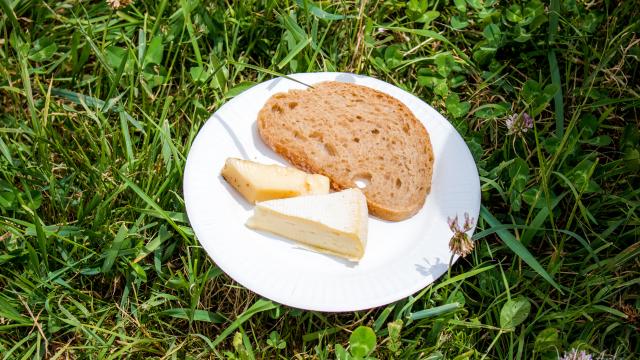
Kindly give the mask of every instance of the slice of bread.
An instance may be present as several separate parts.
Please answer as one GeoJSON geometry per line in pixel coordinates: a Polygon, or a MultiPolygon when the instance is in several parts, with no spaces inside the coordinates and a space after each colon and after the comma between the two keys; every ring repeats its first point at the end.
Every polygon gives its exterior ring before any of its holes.
{"type": "Polygon", "coordinates": [[[368,87],[348,83],[334,82],[321,82],[306,90],[293,90],[273,95],[258,114],[258,128],[261,137],[268,146],[296,166],[308,172],[322,174],[330,178],[332,188],[337,190],[358,187],[358,183],[367,183],[362,190],[366,196],[370,213],[386,220],[398,221],[411,217],[420,210],[430,189],[434,157],[429,136],[424,126],[403,103],[391,96],[368,87]]]}

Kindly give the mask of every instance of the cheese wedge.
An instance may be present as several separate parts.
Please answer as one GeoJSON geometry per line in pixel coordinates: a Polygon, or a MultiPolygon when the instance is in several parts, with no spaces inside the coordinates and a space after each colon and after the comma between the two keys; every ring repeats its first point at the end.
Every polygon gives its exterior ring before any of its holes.
{"type": "Polygon", "coordinates": [[[314,250],[338,256],[354,261],[361,259],[364,254],[367,240],[368,222],[368,210],[365,196],[359,189],[355,188],[324,195],[313,195],[261,202],[256,204],[253,216],[246,222],[247,226],[254,229],[267,231],[299,242],[314,250]]]}
{"type": "Polygon", "coordinates": [[[330,179],[320,174],[309,174],[295,168],[262,164],[251,161],[228,157],[222,170],[221,174],[229,184],[242,194],[245,199],[251,203],[262,201],[313,194],[325,194],[329,193],[330,179]]]}

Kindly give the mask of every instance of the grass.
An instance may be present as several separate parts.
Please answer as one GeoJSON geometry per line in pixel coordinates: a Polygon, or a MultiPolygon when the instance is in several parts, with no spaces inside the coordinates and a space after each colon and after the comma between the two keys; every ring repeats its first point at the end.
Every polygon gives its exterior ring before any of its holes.
{"type": "Polygon", "coordinates": [[[115,12],[105,2],[0,0],[0,357],[4,359],[43,358],[141,358],[318,359],[359,357],[422,359],[553,359],[574,348],[608,358],[631,359],[640,353],[640,226],[640,154],[639,8],[631,1],[552,1],[550,6],[531,0],[510,4],[489,0],[349,2],[269,1],[216,2],[139,0],[115,12]],[[190,144],[209,114],[241,91],[276,74],[310,71],[349,71],[374,76],[413,92],[447,116],[463,135],[477,160],[481,178],[483,205],[473,253],[455,264],[449,275],[411,297],[382,308],[353,313],[329,314],[296,310],[262,299],[234,283],[209,260],[189,227],[181,194],[182,172],[190,144]],[[533,118],[533,128],[525,132],[504,125],[513,114],[520,125],[525,112],[533,118]]]}

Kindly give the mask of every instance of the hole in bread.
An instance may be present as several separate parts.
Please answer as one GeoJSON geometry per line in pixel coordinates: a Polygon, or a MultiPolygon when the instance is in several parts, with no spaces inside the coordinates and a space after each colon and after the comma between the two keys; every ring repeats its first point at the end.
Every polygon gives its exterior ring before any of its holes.
{"type": "Polygon", "coordinates": [[[311,138],[321,140],[323,139],[323,134],[321,132],[317,131],[314,131],[307,135],[311,138]]]}
{"type": "Polygon", "coordinates": [[[279,104],[274,104],[272,107],[272,111],[277,112],[281,114],[282,114],[284,110],[282,108],[279,104]]]}
{"type": "Polygon", "coordinates": [[[297,139],[303,139],[305,138],[300,132],[296,130],[295,132],[294,130],[294,137],[297,139]]]}
{"type": "Polygon", "coordinates": [[[353,141],[357,143],[361,142],[360,141],[360,139],[356,137],[352,139],[354,140],[353,141]]]}
{"type": "Polygon", "coordinates": [[[296,102],[290,102],[289,104],[288,102],[288,107],[291,109],[295,109],[298,105],[298,103],[296,102]]]}
{"type": "Polygon", "coordinates": [[[379,134],[380,132],[377,128],[370,131],[372,132],[370,133],[375,134],[379,134]]]}
{"type": "Polygon", "coordinates": [[[325,149],[330,156],[335,156],[337,155],[337,151],[336,147],[332,144],[328,143],[325,143],[324,146],[325,149]]]}
{"type": "Polygon", "coordinates": [[[395,182],[395,187],[398,189],[400,189],[402,184],[401,180],[398,177],[395,182]]]}
{"type": "Polygon", "coordinates": [[[403,131],[407,134],[409,134],[410,129],[408,124],[404,124],[403,127],[403,131]]]}
{"type": "Polygon", "coordinates": [[[361,115],[356,115],[356,119],[361,120],[363,119],[361,115]]]}
{"type": "Polygon", "coordinates": [[[365,172],[363,173],[359,173],[354,176],[353,181],[356,187],[363,189],[370,185],[372,177],[372,176],[369,172],[365,172]]]}

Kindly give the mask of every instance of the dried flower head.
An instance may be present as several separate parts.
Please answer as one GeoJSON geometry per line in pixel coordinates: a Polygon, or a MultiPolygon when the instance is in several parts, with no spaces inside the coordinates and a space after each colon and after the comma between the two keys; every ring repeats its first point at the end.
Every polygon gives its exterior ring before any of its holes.
{"type": "Polygon", "coordinates": [[[592,355],[587,353],[583,350],[579,351],[577,349],[573,349],[569,352],[565,352],[563,357],[562,357],[558,360],[593,360],[593,356],[592,355]]]}
{"type": "Polygon", "coordinates": [[[125,7],[129,5],[134,1],[132,0],[106,0],[109,5],[112,9],[119,9],[125,7]]]}
{"type": "Polygon", "coordinates": [[[470,218],[469,214],[465,212],[464,217],[464,222],[462,226],[459,225],[459,220],[457,215],[453,218],[448,218],[448,224],[453,234],[449,244],[450,250],[454,253],[464,257],[470,253],[474,249],[474,244],[467,232],[471,230],[474,219],[470,218]]]}
{"type": "MultiPolygon", "coordinates": [[[[626,319],[627,323],[628,323],[635,326],[638,331],[640,331],[640,311],[637,310],[633,305],[627,304],[622,304],[618,306],[619,310],[623,312],[627,317],[626,319]]],[[[2,237],[0,237],[1,241],[2,237]]]]}
{"type": "Polygon", "coordinates": [[[533,128],[533,118],[527,113],[525,112],[521,114],[513,114],[506,119],[506,124],[509,134],[516,135],[521,135],[525,133],[530,129],[533,128]]]}

